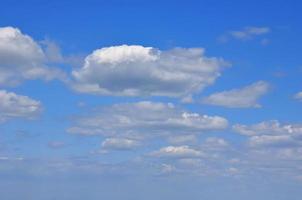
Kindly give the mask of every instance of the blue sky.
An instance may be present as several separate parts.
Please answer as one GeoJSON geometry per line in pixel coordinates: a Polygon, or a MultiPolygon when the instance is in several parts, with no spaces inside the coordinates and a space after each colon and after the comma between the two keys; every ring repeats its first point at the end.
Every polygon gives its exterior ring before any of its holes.
{"type": "Polygon", "coordinates": [[[301,195],[302,179],[302,122],[301,118],[302,98],[301,26],[301,2],[293,0],[253,1],[133,1],[53,1],[35,0],[29,1],[1,0],[0,5],[0,195],[5,200],[29,199],[36,200],[129,199],[133,200],[174,199],[205,199],[218,200],[223,199],[298,200],[301,195]]]}

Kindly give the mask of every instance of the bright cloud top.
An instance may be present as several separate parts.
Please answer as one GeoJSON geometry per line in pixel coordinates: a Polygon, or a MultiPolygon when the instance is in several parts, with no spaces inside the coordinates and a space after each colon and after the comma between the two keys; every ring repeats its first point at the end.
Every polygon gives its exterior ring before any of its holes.
{"type": "Polygon", "coordinates": [[[183,97],[200,91],[204,88],[214,83],[216,79],[220,74],[223,68],[228,65],[224,60],[215,57],[209,58],[204,55],[204,49],[200,48],[188,48],[190,49],[177,48],[163,51],[150,47],[145,47],[137,45],[124,45],[120,46],[114,46],[95,50],[93,53],[86,57],[84,67],[73,71],[72,74],[75,80],[72,87],[79,92],[106,95],[135,96],[160,96],[183,97]]]}
{"type": "Polygon", "coordinates": [[[29,98],[30,97],[15,94],[15,93],[4,91],[6,90],[0,90],[0,122],[4,122],[10,119],[17,118],[23,118],[30,119],[36,116],[41,112],[42,107],[40,102],[29,98]]]}
{"type": "Polygon", "coordinates": [[[221,106],[232,108],[240,108],[261,107],[261,105],[257,103],[258,99],[269,91],[269,84],[263,81],[259,81],[257,82],[242,88],[238,89],[232,89],[232,90],[215,93],[203,99],[202,102],[206,104],[221,106]]]}
{"type": "Polygon", "coordinates": [[[46,66],[47,59],[42,49],[37,42],[36,42],[29,36],[22,33],[19,29],[10,27],[4,27],[0,29],[0,86],[14,86],[25,80],[40,79],[46,80],[50,80],[55,78],[64,79],[65,77],[64,73],[58,69],[52,68],[46,66]]]}

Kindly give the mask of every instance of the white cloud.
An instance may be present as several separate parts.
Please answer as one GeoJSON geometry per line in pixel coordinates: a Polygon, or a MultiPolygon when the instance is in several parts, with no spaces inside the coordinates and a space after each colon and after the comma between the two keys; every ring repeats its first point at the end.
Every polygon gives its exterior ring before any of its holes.
{"type": "Polygon", "coordinates": [[[0,90],[0,122],[4,122],[10,119],[15,118],[24,118],[29,119],[33,118],[38,115],[41,111],[42,107],[40,102],[29,98],[30,97],[15,94],[15,93],[4,91],[6,90],[0,90]]]}
{"type": "MultiPolygon", "coordinates": [[[[225,34],[220,37],[219,40],[219,41],[224,42],[226,42],[231,39],[235,39],[244,41],[246,40],[250,40],[256,37],[262,36],[271,32],[271,29],[268,27],[245,27],[240,30],[235,30],[229,31],[225,34]]],[[[267,43],[268,39],[264,39],[260,42],[263,43],[267,43]]]]}
{"type": "Polygon", "coordinates": [[[251,125],[247,125],[237,124],[233,125],[233,130],[238,133],[244,135],[248,136],[265,135],[281,135],[285,134],[298,135],[302,134],[302,125],[298,124],[282,124],[278,121],[274,120],[270,121],[266,121],[251,125]]]}
{"type": "Polygon", "coordinates": [[[113,137],[125,137],[135,139],[143,139],[147,137],[165,136],[169,137],[172,135],[188,135],[197,134],[213,130],[218,130],[225,129],[228,125],[228,121],[222,117],[214,116],[201,115],[197,113],[190,113],[170,103],[157,103],[146,101],[142,101],[144,102],[116,104],[111,106],[102,107],[87,115],[76,118],[74,126],[68,129],[69,132],[87,135],[94,135],[98,134],[113,137]]]}
{"type": "Polygon", "coordinates": [[[241,30],[231,31],[229,33],[231,36],[237,39],[244,40],[250,39],[256,36],[262,35],[266,34],[270,32],[270,28],[266,27],[245,27],[245,28],[241,30]]]}
{"type": "Polygon", "coordinates": [[[171,50],[163,51],[150,47],[145,47],[137,45],[128,46],[129,45],[115,46],[95,50],[93,53],[86,57],[84,67],[73,71],[72,74],[75,80],[72,86],[76,91],[81,92],[94,94],[107,95],[134,96],[159,96],[186,97],[193,93],[199,92],[204,88],[214,83],[216,79],[220,74],[223,68],[228,65],[224,60],[215,57],[209,58],[204,55],[204,49],[200,48],[188,48],[190,49],[176,48],[171,50]]]}
{"type": "Polygon", "coordinates": [[[259,136],[253,136],[250,138],[249,139],[248,144],[252,147],[265,147],[269,146],[274,147],[286,147],[290,146],[290,147],[294,146],[298,144],[298,141],[295,141],[294,138],[289,135],[263,135],[259,136]]]}
{"type": "Polygon", "coordinates": [[[302,92],[297,92],[299,93],[295,94],[294,98],[298,100],[302,101],[302,92]]]}
{"type": "Polygon", "coordinates": [[[257,102],[259,98],[268,92],[269,88],[269,84],[263,81],[259,81],[257,82],[242,88],[238,89],[234,89],[227,91],[220,92],[212,94],[209,96],[202,99],[202,102],[206,104],[213,105],[222,106],[230,108],[246,108],[255,107],[253,108],[262,107],[257,102]]]}
{"type": "Polygon", "coordinates": [[[138,141],[130,139],[122,138],[106,138],[102,143],[101,148],[107,150],[131,150],[136,148],[141,144],[138,141]]]}
{"type": "Polygon", "coordinates": [[[182,146],[170,146],[164,147],[158,150],[151,153],[149,154],[152,156],[158,157],[175,158],[183,158],[198,157],[203,156],[203,153],[201,151],[190,148],[189,146],[184,145],[182,146]]]}
{"type": "Polygon", "coordinates": [[[0,86],[14,86],[20,84],[22,81],[27,80],[37,79],[50,80],[57,78],[61,79],[61,80],[65,79],[65,74],[60,70],[55,68],[47,67],[45,63],[47,59],[42,49],[37,42],[36,42],[29,36],[22,33],[19,29],[11,27],[2,27],[0,30],[0,86]]]}
{"type": "Polygon", "coordinates": [[[302,145],[302,124],[282,124],[275,120],[271,121],[266,121],[251,125],[245,125],[237,124],[233,126],[233,130],[238,133],[242,135],[248,136],[248,143],[249,147],[256,148],[264,148],[265,151],[267,151],[271,148],[278,148],[278,151],[286,149],[291,149],[293,150],[302,145]]]}

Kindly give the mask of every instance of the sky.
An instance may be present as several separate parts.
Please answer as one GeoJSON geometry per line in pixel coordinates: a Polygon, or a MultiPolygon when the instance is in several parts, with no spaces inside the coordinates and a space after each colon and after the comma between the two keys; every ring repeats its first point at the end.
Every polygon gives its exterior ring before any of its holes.
{"type": "Polygon", "coordinates": [[[298,200],[302,194],[302,66],[301,55],[302,49],[301,2],[297,0],[253,1],[232,0],[228,1],[209,0],[165,1],[111,0],[62,1],[30,0],[26,1],[0,0],[0,197],[6,200],[28,199],[35,200],[97,200],[101,199],[152,200],[156,199],[175,200],[220,200],[224,199],[241,200],[298,200]]]}

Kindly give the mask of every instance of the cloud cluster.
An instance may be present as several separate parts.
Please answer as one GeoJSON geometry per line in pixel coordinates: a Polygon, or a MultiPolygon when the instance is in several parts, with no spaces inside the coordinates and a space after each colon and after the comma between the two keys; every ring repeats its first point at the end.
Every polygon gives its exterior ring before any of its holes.
{"type": "MultiPolygon", "coordinates": [[[[251,168],[262,169],[267,167],[257,162],[262,159],[267,163],[277,156],[275,167],[279,165],[278,158],[284,158],[288,161],[302,161],[302,124],[282,124],[277,121],[267,121],[252,125],[235,124],[232,130],[244,136],[247,145],[243,147],[232,146],[226,139],[211,136],[200,142],[203,133],[225,130],[228,126],[228,120],[220,116],[210,116],[192,112],[179,107],[171,103],[160,103],[147,101],[132,103],[121,103],[97,108],[88,113],[75,117],[73,123],[67,131],[74,134],[89,135],[99,135],[104,138],[100,146],[102,152],[134,150],[155,141],[160,143],[151,147],[142,163],[156,160],[150,166],[158,162],[162,173],[168,173],[176,171],[205,173],[238,174],[243,170],[251,168]],[[164,146],[157,147],[160,144],[164,146]]],[[[73,63],[75,59],[71,57],[63,57],[58,46],[54,43],[48,40],[38,43],[29,36],[24,34],[18,29],[10,27],[0,28],[0,87],[15,86],[26,80],[40,79],[45,80],[59,79],[67,82],[74,90],[83,93],[116,96],[137,96],[141,97],[160,96],[180,98],[183,103],[192,103],[194,94],[198,93],[208,86],[214,83],[228,63],[219,58],[206,56],[203,48],[176,48],[169,50],[160,50],[155,48],[136,45],[126,45],[107,47],[95,50],[85,58],[83,65],[73,69],[70,75],[72,80],[66,81],[66,76],[61,70],[49,66],[49,63],[73,63]]],[[[269,91],[270,85],[264,81],[259,81],[245,87],[214,93],[202,99],[203,104],[222,106],[230,108],[260,108],[259,99],[269,91]]],[[[36,100],[4,90],[0,90],[0,123],[16,118],[32,119],[38,115],[42,109],[41,103],[36,100]]],[[[269,27],[247,27],[241,30],[228,32],[224,37],[228,39],[249,40],[270,32],[269,27]]],[[[63,170],[78,168],[98,171],[100,166],[108,169],[106,165],[91,162],[86,160],[75,159],[71,161],[50,163],[51,167],[63,170]]],[[[50,141],[47,146],[54,149],[64,147],[65,143],[61,141],[50,141]]],[[[296,99],[302,100],[302,92],[295,94],[296,99]]],[[[0,158],[2,162],[11,160],[5,156],[0,158]]],[[[298,166],[287,163],[288,168],[298,166]]]]}
{"type": "Polygon", "coordinates": [[[35,79],[50,80],[57,78],[62,80],[65,79],[65,74],[61,70],[54,68],[49,67],[46,65],[47,59],[42,49],[38,43],[34,41],[31,37],[22,33],[19,29],[11,27],[4,27],[0,29],[0,86],[14,86],[19,84],[25,80],[31,80],[35,79]]]}
{"type": "Polygon", "coordinates": [[[213,105],[222,106],[230,108],[246,108],[255,107],[253,108],[261,107],[261,105],[257,102],[259,98],[268,92],[269,88],[269,84],[263,81],[259,81],[257,82],[242,88],[238,89],[234,89],[227,91],[220,92],[212,94],[209,96],[202,99],[202,102],[206,104],[213,105]]]}
{"type": "Polygon", "coordinates": [[[18,95],[14,93],[5,91],[6,90],[0,90],[0,122],[4,122],[10,119],[17,118],[23,118],[30,119],[35,117],[41,112],[42,108],[41,103],[26,96],[18,95]]]}
{"type": "Polygon", "coordinates": [[[76,91],[93,94],[127,96],[159,96],[184,97],[194,93],[199,92],[204,88],[214,83],[216,79],[220,74],[223,68],[228,65],[224,60],[215,57],[209,58],[204,55],[204,49],[200,48],[188,48],[190,49],[177,48],[163,51],[150,47],[145,47],[137,45],[124,45],[120,46],[115,46],[98,49],[86,57],[84,67],[73,71],[72,74],[75,81],[72,86],[76,91]]]}
{"type": "Polygon", "coordinates": [[[237,124],[233,126],[233,130],[238,133],[242,135],[248,136],[248,146],[255,148],[263,147],[268,148],[272,147],[277,148],[298,148],[302,147],[302,124],[282,124],[275,120],[273,121],[267,121],[261,122],[257,124],[251,125],[245,125],[237,124]]]}

